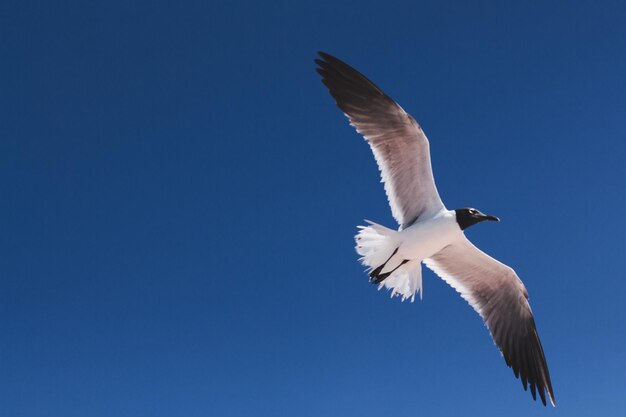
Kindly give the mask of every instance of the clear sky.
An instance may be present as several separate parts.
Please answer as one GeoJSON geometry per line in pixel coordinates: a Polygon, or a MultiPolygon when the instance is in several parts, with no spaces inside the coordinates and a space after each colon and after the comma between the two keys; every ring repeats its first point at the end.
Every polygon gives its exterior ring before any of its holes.
{"type": "Polygon", "coordinates": [[[626,5],[620,1],[591,2],[317,1],[304,2],[170,1],[41,2],[5,0],[0,6],[0,417],[319,416],[614,416],[626,414],[625,234],[626,230],[626,5]],[[558,408],[545,408],[533,400],[506,366],[477,314],[447,285],[425,269],[423,301],[402,304],[370,285],[353,249],[353,235],[364,217],[395,228],[370,150],[337,109],[313,69],[316,50],[332,53],[364,72],[418,120],[430,138],[434,171],[440,193],[448,208],[472,206],[503,220],[470,228],[467,236],[488,253],[514,267],[526,284],[552,376],[558,408]]]}

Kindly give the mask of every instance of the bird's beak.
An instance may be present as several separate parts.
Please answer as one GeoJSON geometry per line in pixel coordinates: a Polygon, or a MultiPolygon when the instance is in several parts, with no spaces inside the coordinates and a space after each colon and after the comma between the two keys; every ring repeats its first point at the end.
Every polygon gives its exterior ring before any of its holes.
{"type": "Polygon", "coordinates": [[[490,215],[484,215],[484,219],[486,220],[499,222],[501,220],[498,217],[490,215]]]}

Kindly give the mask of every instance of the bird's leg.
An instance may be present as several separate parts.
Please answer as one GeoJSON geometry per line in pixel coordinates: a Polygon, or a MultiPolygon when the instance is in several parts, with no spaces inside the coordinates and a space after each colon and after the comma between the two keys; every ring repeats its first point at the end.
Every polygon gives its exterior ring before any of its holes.
{"type": "Polygon", "coordinates": [[[383,274],[379,274],[375,277],[374,278],[376,279],[371,279],[372,284],[378,284],[385,280],[388,277],[399,268],[408,262],[410,261],[406,259],[405,259],[396,267],[391,271],[383,274]]]}
{"type": "Polygon", "coordinates": [[[399,247],[394,250],[394,251],[384,263],[375,269],[371,271],[369,275],[370,277],[370,281],[374,280],[380,273],[385,266],[389,261],[398,251],[399,247]]]}

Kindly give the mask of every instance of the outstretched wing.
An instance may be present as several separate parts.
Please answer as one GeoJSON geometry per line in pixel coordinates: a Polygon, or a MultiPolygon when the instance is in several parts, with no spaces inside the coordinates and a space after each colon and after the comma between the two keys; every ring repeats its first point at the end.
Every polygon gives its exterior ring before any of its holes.
{"type": "Polygon", "coordinates": [[[448,246],[424,262],[432,270],[460,293],[481,316],[484,320],[494,341],[500,350],[508,366],[512,368],[516,377],[521,377],[524,389],[529,385],[534,400],[538,391],[544,406],[546,403],[545,390],[551,402],[555,406],[553,390],[545,357],[537,332],[526,289],[513,269],[492,258],[474,246],[467,238],[463,237],[460,241],[448,246]]]}
{"type": "Polygon", "coordinates": [[[338,105],[359,133],[363,135],[371,147],[378,165],[393,215],[402,229],[409,226],[422,215],[435,213],[444,207],[436,188],[432,172],[428,140],[418,123],[394,101],[358,71],[331,55],[320,52],[321,59],[314,61],[320,66],[316,69],[338,105]]]}

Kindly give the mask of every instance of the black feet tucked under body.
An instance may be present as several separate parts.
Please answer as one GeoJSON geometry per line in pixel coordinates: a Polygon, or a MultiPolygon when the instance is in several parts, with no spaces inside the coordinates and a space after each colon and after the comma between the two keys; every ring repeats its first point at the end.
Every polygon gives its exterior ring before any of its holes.
{"type": "Polygon", "coordinates": [[[403,265],[410,260],[403,260],[397,267],[390,271],[385,273],[380,273],[386,265],[393,257],[398,252],[398,248],[396,248],[389,258],[381,265],[370,272],[369,277],[370,275],[370,282],[374,284],[379,284],[382,282],[394,272],[403,265]]]}

